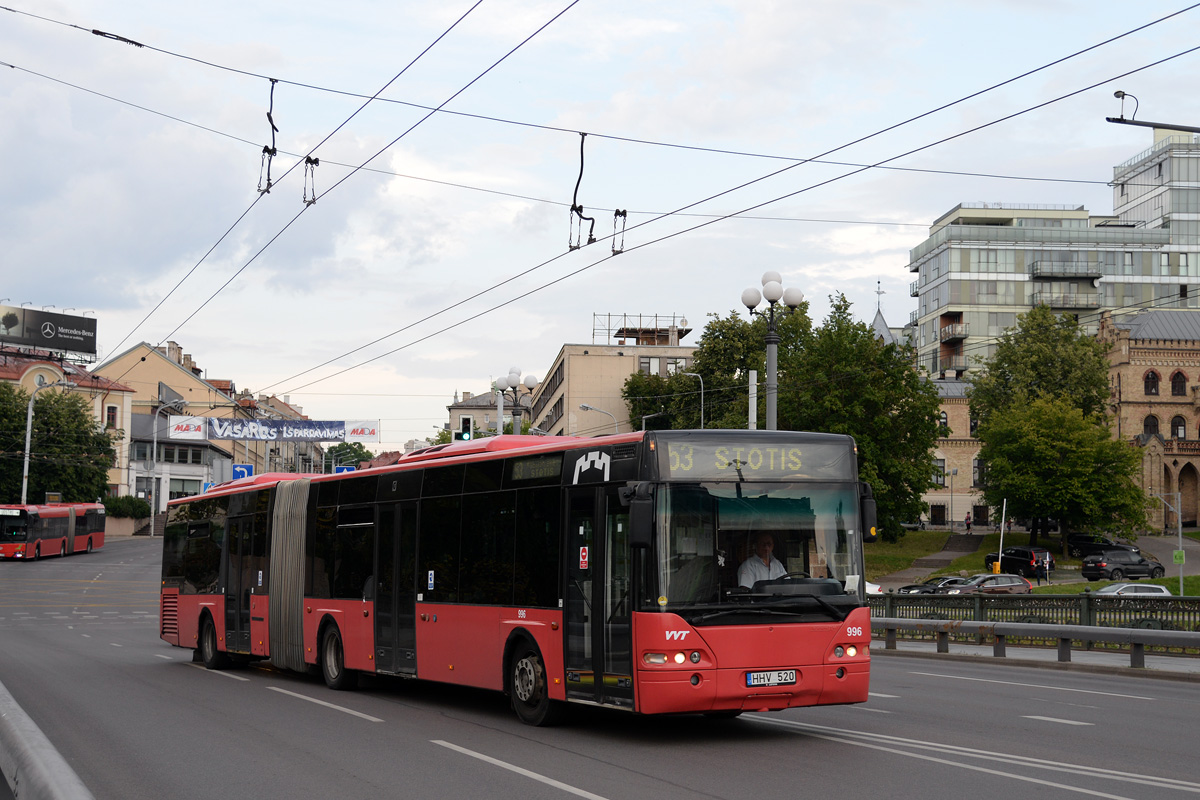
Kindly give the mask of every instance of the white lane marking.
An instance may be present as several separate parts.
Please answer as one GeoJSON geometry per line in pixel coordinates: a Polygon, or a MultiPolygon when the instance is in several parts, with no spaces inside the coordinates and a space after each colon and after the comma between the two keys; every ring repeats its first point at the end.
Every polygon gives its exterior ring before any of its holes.
{"type": "Polygon", "coordinates": [[[123,645],[116,643],[110,643],[110,646],[117,647],[123,647],[123,645]]]}
{"type": "Polygon", "coordinates": [[[894,713],[887,710],[867,707],[860,705],[858,705],[853,707],[859,711],[863,711],[868,712],[889,714],[894,713]]]}
{"type": "Polygon", "coordinates": [[[1093,726],[1094,723],[1063,719],[1044,716],[1027,715],[1022,717],[1028,719],[1077,726],[1093,726]]]}
{"type": "Polygon", "coordinates": [[[885,698],[890,699],[898,699],[899,696],[889,694],[885,694],[873,692],[869,692],[869,697],[885,698]]]}
{"type": "Polygon", "coordinates": [[[82,634],[81,636],[84,638],[91,638],[90,634],[82,634]]]}
{"type": "Polygon", "coordinates": [[[155,657],[157,657],[161,659],[170,660],[174,660],[173,657],[167,655],[159,654],[155,654],[155,657]]]}
{"type": "MultiPolygon", "coordinates": [[[[1052,787],[1081,793],[1110,800],[1135,800],[1125,796],[1090,790],[1051,781],[1038,777],[1029,776],[953,761],[949,759],[905,751],[898,748],[885,746],[838,736],[834,736],[808,731],[808,735],[820,738],[909,757],[1000,777],[1005,777],[1036,784],[1043,787],[1052,787]]],[[[777,720],[755,720],[769,724],[780,724],[777,720]]]]}
{"type": "Polygon", "coordinates": [[[1149,697],[1091,690],[1087,690],[1027,683],[960,676],[932,673],[913,672],[911,674],[931,677],[1016,686],[1024,688],[1033,688],[1078,693],[1090,694],[1127,699],[1152,700],[1156,698],[1149,697]]]}
{"type": "Polygon", "coordinates": [[[246,682],[250,679],[221,670],[209,670],[202,664],[189,663],[188,666],[204,671],[207,673],[217,675],[231,679],[246,682]]]}
{"type": "Polygon", "coordinates": [[[608,800],[601,796],[569,785],[540,774],[442,740],[431,740],[432,743],[436,744],[532,779],[574,795],[592,800],[608,800]]]}
{"type": "Polygon", "coordinates": [[[373,722],[383,722],[384,720],[348,708],[323,701],[277,687],[266,687],[270,690],[273,691],[331,709],[355,716],[373,722]]]}
{"type": "Polygon", "coordinates": [[[1010,754],[1006,754],[940,743],[931,743],[882,734],[781,720],[751,718],[751,721],[796,729],[800,732],[853,744],[855,739],[892,743],[898,746],[1015,765],[1022,768],[1035,768],[1055,772],[1106,778],[1112,780],[1180,790],[1200,795],[1200,783],[1151,775],[1147,775],[1010,754]]]}

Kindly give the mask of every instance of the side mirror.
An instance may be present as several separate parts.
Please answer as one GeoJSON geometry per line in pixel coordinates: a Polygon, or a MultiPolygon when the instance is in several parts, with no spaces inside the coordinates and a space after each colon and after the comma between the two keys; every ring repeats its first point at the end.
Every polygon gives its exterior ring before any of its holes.
{"type": "Polygon", "coordinates": [[[862,494],[860,498],[860,510],[862,521],[862,539],[864,543],[874,542],[878,539],[877,520],[877,508],[872,489],[870,485],[864,482],[860,484],[862,488],[862,494]]]}
{"type": "Polygon", "coordinates": [[[651,545],[653,538],[655,513],[654,508],[654,497],[650,490],[650,483],[641,482],[620,490],[620,498],[623,505],[627,504],[629,509],[630,525],[630,535],[629,542],[632,547],[648,549],[651,545]]]}

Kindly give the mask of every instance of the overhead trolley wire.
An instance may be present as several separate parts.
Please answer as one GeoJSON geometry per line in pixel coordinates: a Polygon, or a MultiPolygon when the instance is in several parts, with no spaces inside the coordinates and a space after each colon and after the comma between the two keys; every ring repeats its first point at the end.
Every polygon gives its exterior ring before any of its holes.
{"type": "MultiPolygon", "coordinates": [[[[276,80],[280,83],[320,92],[356,98],[366,97],[362,94],[301,82],[281,79],[225,65],[134,41],[118,35],[0,5],[3,10],[89,33],[216,69],[264,80],[276,80]]],[[[1104,40],[937,108],[920,116],[926,116],[970,100],[980,95],[1030,76],[1127,37],[1200,7],[1200,3],[1196,3],[1104,40]]],[[[751,158],[796,161],[814,161],[787,156],[683,144],[588,131],[587,135],[612,141],[751,158]]],[[[442,114],[579,136],[580,130],[446,109],[441,105],[434,107],[406,101],[371,97],[374,100],[442,114]]],[[[845,146],[841,149],[892,129],[888,128],[845,146]]],[[[916,117],[893,126],[898,127],[921,117],[916,117]]]]}
{"type": "MultiPolygon", "coordinates": [[[[1200,50],[1200,46],[1196,46],[1065,94],[896,155],[877,163],[884,164],[968,135],[1078,95],[1101,86],[1200,50]]],[[[591,269],[616,257],[615,252],[519,295],[401,346],[307,383],[294,387],[289,393],[344,374],[482,317],[591,269]]],[[[700,223],[627,248],[625,252],[641,249],[709,226],[716,223],[836,182],[860,173],[877,165],[860,168],[718,218],[700,223]]],[[[273,386],[295,379],[431,319],[545,266],[569,254],[564,252],[522,272],[375,340],[307,370],[277,382],[273,386]]],[[[686,206],[679,210],[685,210],[778,175],[800,165],[793,164],[686,206]]],[[[825,155],[878,134],[871,134],[829,151],[825,155]]],[[[659,218],[632,226],[638,228],[664,218],[659,218]]],[[[893,129],[899,125],[892,125],[882,131],[893,129]]],[[[932,112],[911,118],[918,119],[932,112]]]]}
{"type": "MultiPolygon", "coordinates": [[[[201,258],[124,338],[112,350],[118,350],[166,301],[183,284],[266,194],[260,192],[250,205],[201,258]]],[[[385,90],[408,71],[413,65],[439,43],[484,1],[477,0],[469,8],[432,42],[419,53],[382,87],[377,91],[376,96],[385,90]]],[[[166,341],[228,285],[272,242],[276,239],[312,205],[306,203],[299,213],[249,261],[223,284],[210,298],[159,342],[166,341]]],[[[366,101],[331,132],[309,150],[305,157],[311,156],[314,151],[334,136],[372,102],[373,98],[366,101]]],[[[298,160],[289,167],[275,183],[281,183],[304,160],[298,160]]],[[[338,181],[326,194],[342,182],[338,181]]],[[[121,377],[134,367],[130,366],[121,377]]],[[[351,172],[343,181],[355,173],[351,172]]]]}

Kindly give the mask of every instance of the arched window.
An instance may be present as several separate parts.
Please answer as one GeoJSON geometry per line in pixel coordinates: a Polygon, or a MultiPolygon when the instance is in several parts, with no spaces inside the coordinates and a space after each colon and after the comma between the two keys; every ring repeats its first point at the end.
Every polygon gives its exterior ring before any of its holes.
{"type": "Polygon", "coordinates": [[[1171,430],[1173,438],[1180,439],[1186,439],[1186,422],[1182,416],[1174,416],[1171,422],[1171,430]]]}
{"type": "Polygon", "coordinates": [[[947,412],[943,411],[939,414],[939,419],[940,425],[948,430],[948,417],[947,412]]]}
{"type": "Polygon", "coordinates": [[[1156,416],[1150,415],[1145,418],[1143,428],[1144,435],[1159,434],[1159,424],[1156,416]]]}
{"type": "Polygon", "coordinates": [[[1144,391],[1145,395],[1151,395],[1155,396],[1159,394],[1159,375],[1153,371],[1148,371],[1144,377],[1144,391]]]}
{"type": "Polygon", "coordinates": [[[1172,396],[1185,396],[1187,388],[1187,376],[1181,372],[1177,372],[1172,375],[1171,382],[1171,392],[1172,396]]]}

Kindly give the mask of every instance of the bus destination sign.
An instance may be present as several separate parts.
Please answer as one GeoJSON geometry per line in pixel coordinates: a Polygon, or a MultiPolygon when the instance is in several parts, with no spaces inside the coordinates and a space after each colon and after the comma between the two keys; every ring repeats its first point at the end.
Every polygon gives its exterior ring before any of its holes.
{"type": "Polygon", "coordinates": [[[668,443],[662,464],[669,480],[725,480],[740,481],[816,478],[855,480],[851,448],[848,444],[779,442],[742,444],[688,440],[668,443]]]}

